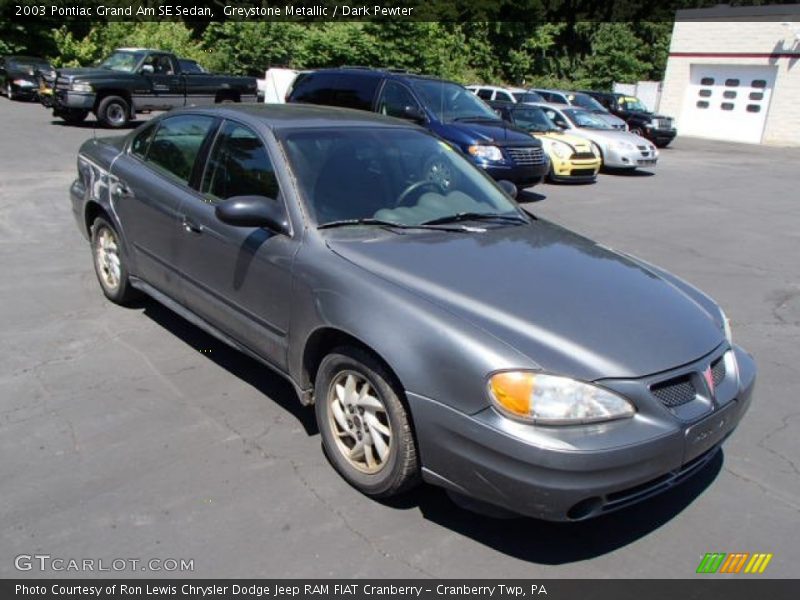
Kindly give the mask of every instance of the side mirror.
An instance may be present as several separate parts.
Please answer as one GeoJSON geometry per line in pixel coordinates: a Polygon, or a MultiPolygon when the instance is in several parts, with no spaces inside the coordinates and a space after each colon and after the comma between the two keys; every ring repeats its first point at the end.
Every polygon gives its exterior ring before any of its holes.
{"type": "Polygon", "coordinates": [[[219,220],[232,226],[247,227],[263,227],[282,234],[288,234],[290,230],[287,218],[281,204],[275,200],[262,196],[248,195],[250,196],[234,196],[218,204],[215,209],[215,214],[219,220]]]}
{"type": "Polygon", "coordinates": [[[403,108],[403,118],[409,120],[419,123],[425,121],[426,117],[422,110],[416,106],[408,105],[403,108]]]}
{"type": "Polygon", "coordinates": [[[506,180],[500,180],[496,182],[500,188],[510,197],[513,199],[516,199],[518,192],[516,185],[510,181],[506,180]]]}
{"type": "Polygon", "coordinates": [[[140,70],[140,74],[151,75],[154,73],[154,67],[151,65],[143,65],[140,70]]]}

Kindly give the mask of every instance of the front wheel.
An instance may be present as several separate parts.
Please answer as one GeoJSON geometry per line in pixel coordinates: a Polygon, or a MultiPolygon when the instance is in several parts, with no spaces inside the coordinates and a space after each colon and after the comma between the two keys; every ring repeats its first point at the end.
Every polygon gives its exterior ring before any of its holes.
{"type": "Polygon", "coordinates": [[[336,470],[352,485],[365,494],[374,497],[388,497],[396,495],[416,485],[419,480],[419,462],[408,412],[402,400],[402,391],[380,361],[371,354],[358,348],[343,347],[335,350],[323,359],[318,371],[315,384],[316,417],[325,451],[336,470]]]}
{"type": "Polygon", "coordinates": [[[98,105],[96,114],[99,121],[109,128],[121,128],[127,125],[130,119],[130,107],[128,103],[124,98],[116,96],[107,96],[98,105]]]}
{"type": "Polygon", "coordinates": [[[91,228],[91,242],[95,271],[103,293],[112,302],[123,305],[129,303],[137,297],[138,293],[130,284],[126,258],[116,230],[104,217],[98,217],[94,222],[91,228]]]}
{"type": "Polygon", "coordinates": [[[12,84],[8,81],[6,84],[6,94],[9,100],[16,100],[16,97],[14,93],[12,84]]]}

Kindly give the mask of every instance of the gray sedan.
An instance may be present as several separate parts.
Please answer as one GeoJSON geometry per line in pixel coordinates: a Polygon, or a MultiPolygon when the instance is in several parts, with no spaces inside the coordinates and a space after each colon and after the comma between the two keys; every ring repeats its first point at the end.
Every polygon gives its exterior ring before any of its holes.
{"type": "Polygon", "coordinates": [[[324,447],[334,468],[357,489],[376,498],[396,495],[423,480],[460,495],[526,515],[553,520],[583,520],[642,500],[696,473],[711,459],[748,409],[755,378],[753,358],[732,342],[725,314],[708,296],[661,269],[609,249],[522,210],[513,199],[514,185],[494,182],[452,146],[415,125],[369,113],[317,106],[251,106],[179,110],[152,120],[124,137],[90,140],[81,147],[70,199],[79,229],[89,239],[100,288],[111,301],[125,304],[144,292],[212,334],[290,380],[301,403],[314,405],[324,447]]]}

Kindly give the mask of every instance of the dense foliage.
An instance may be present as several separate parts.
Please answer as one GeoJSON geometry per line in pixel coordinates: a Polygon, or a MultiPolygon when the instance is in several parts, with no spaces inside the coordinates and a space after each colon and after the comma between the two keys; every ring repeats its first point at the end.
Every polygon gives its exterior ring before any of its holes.
{"type": "Polygon", "coordinates": [[[477,82],[607,88],[615,81],[660,80],[663,75],[672,27],[670,22],[401,22],[387,23],[357,22],[259,22],[219,22],[208,24],[185,24],[181,22],[117,22],[98,24],[67,22],[54,29],[38,24],[0,23],[0,54],[15,52],[44,55],[58,66],[89,65],[119,46],[142,46],[162,48],[197,60],[212,70],[261,76],[271,66],[306,68],[342,65],[386,66],[404,68],[466,82],[477,82]]]}

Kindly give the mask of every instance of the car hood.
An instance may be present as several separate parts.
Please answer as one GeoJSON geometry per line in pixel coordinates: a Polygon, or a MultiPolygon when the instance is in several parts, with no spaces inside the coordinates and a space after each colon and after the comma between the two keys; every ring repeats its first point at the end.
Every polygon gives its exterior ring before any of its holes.
{"type": "Polygon", "coordinates": [[[587,380],[640,377],[689,363],[712,351],[725,339],[718,318],[702,307],[701,293],[694,298],[687,285],[682,289],[640,263],[549,222],[540,219],[527,226],[487,227],[484,233],[427,232],[400,234],[381,232],[368,239],[344,237],[342,230],[326,239],[329,248],[343,258],[381,278],[405,288],[441,306],[522,353],[544,370],[587,380]]]}
{"type": "Polygon", "coordinates": [[[70,81],[78,79],[82,80],[87,79],[110,78],[110,77],[130,75],[130,73],[99,68],[88,68],[72,68],[58,69],[58,75],[69,79],[70,81]]]}
{"type": "Polygon", "coordinates": [[[573,151],[581,151],[579,152],[591,151],[590,141],[585,138],[563,132],[559,130],[560,131],[545,132],[532,132],[533,136],[546,144],[553,141],[561,142],[569,145],[573,151]]]}
{"type": "Polygon", "coordinates": [[[625,121],[617,116],[605,111],[601,111],[597,110],[592,112],[595,116],[612,125],[612,126],[625,125],[625,121]]]}
{"type": "Polygon", "coordinates": [[[602,145],[611,142],[622,141],[637,145],[645,145],[649,146],[653,144],[645,139],[631,132],[620,130],[611,130],[584,128],[577,128],[570,131],[578,135],[592,140],[602,145]]]}
{"type": "Polygon", "coordinates": [[[470,121],[438,123],[432,127],[434,132],[446,139],[453,141],[460,144],[489,143],[500,145],[539,145],[538,140],[533,139],[524,131],[501,120],[495,121],[470,121]]]}

